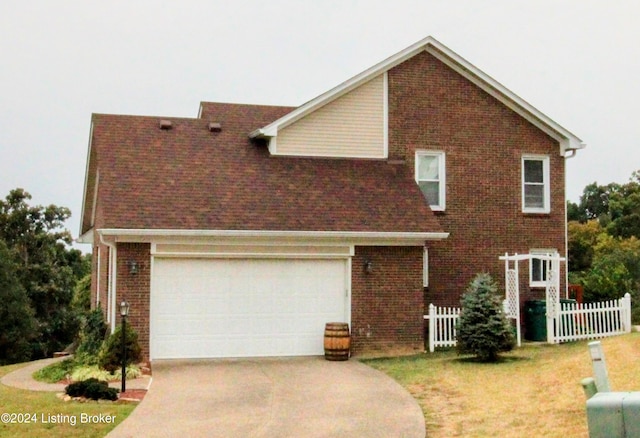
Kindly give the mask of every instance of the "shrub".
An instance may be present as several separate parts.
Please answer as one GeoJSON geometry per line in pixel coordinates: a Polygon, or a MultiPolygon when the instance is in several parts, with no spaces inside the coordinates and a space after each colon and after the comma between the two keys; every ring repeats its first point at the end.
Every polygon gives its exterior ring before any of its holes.
{"type": "Polygon", "coordinates": [[[106,338],[108,327],[104,319],[103,311],[99,308],[89,311],[86,315],[80,335],[80,342],[76,351],[77,362],[89,365],[97,364],[99,352],[106,338]]]}
{"type": "Polygon", "coordinates": [[[56,383],[68,377],[77,365],[75,358],[66,358],[61,361],[53,363],[35,372],[33,376],[36,380],[51,383],[56,383]]]}
{"type": "Polygon", "coordinates": [[[71,380],[75,382],[80,381],[86,380],[92,378],[107,381],[112,379],[115,380],[115,376],[113,376],[110,372],[100,368],[96,365],[86,365],[77,367],[70,373],[71,380]]]}
{"type": "MultiPolygon", "coordinates": [[[[112,373],[122,366],[122,326],[118,326],[113,334],[108,337],[101,350],[99,356],[98,365],[102,368],[112,373]]],[[[138,337],[136,332],[127,323],[125,334],[126,362],[127,365],[140,362],[142,358],[141,348],[138,342],[138,337]]]]}
{"type": "MultiPolygon", "coordinates": [[[[121,379],[121,369],[119,368],[112,373],[106,370],[100,368],[96,365],[91,365],[89,366],[83,366],[75,368],[70,374],[71,380],[76,381],[84,380],[90,378],[95,378],[101,380],[105,380],[109,381],[121,379]]],[[[129,365],[126,370],[126,379],[134,379],[140,377],[142,374],[140,368],[134,365],[129,365]]]]}
{"type": "Polygon", "coordinates": [[[117,400],[118,396],[118,392],[117,389],[109,387],[107,382],[92,378],[81,381],[72,383],[66,387],[65,392],[72,397],[85,397],[94,400],[104,399],[109,400],[117,400]]]}
{"type": "Polygon", "coordinates": [[[516,345],[511,325],[504,314],[501,301],[497,293],[497,287],[489,274],[478,274],[471,282],[462,298],[462,309],[457,325],[457,349],[460,354],[472,354],[482,361],[487,362],[495,362],[498,358],[498,353],[509,351],[516,345]]]}

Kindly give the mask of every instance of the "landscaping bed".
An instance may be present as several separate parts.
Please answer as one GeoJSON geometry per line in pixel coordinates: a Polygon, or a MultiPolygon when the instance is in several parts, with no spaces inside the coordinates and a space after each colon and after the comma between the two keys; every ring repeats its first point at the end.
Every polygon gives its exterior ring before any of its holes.
{"type": "MultiPolygon", "coordinates": [[[[83,403],[63,403],[54,392],[31,391],[0,385],[0,404],[3,413],[30,414],[30,422],[14,423],[8,422],[0,423],[0,437],[54,438],[59,437],[69,438],[76,437],[97,437],[104,436],[126,418],[136,408],[137,403],[117,401],[87,401],[83,403]],[[114,422],[96,421],[81,423],[82,416],[90,418],[109,418],[114,422]],[[57,419],[65,420],[76,419],[75,425],[68,422],[53,422],[57,419]]],[[[28,364],[18,364],[0,367],[0,377],[23,366],[28,364]]]]}

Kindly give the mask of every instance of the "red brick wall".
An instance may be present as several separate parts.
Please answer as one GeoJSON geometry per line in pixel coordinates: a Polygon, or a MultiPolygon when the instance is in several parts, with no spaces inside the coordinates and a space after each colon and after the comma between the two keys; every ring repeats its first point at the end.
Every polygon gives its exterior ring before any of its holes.
{"type": "MultiPolygon", "coordinates": [[[[130,303],[130,311],[128,321],[137,332],[145,361],[149,360],[149,347],[150,289],[150,276],[151,270],[150,245],[145,243],[118,243],[117,248],[118,259],[117,264],[117,307],[123,299],[130,303]],[[138,262],[138,274],[130,274],[128,262],[132,260],[138,262]]],[[[120,324],[119,306],[116,311],[118,322],[120,324]]]]}
{"type": "MultiPolygon", "coordinates": [[[[426,242],[430,252],[430,287],[425,293],[425,304],[457,305],[461,294],[476,272],[490,272],[499,283],[503,294],[504,266],[497,258],[504,253],[528,253],[531,248],[556,248],[563,256],[565,252],[564,159],[560,156],[558,143],[431,55],[423,52],[389,71],[389,157],[406,160],[406,170],[413,178],[415,151],[420,149],[444,151],[446,155],[446,211],[436,213],[444,231],[451,233],[449,238],[441,242],[426,242]],[[521,213],[521,159],[523,154],[544,154],[550,157],[551,185],[551,213],[534,215],[521,213]]],[[[528,263],[520,263],[522,300],[545,293],[543,289],[528,292],[528,263]]]]}
{"type": "Polygon", "coordinates": [[[424,351],[423,334],[422,247],[356,247],[352,263],[352,287],[351,318],[352,350],[355,355],[360,353],[390,350],[409,350],[424,351]],[[369,274],[364,271],[365,259],[372,262],[373,270],[369,274]]]}

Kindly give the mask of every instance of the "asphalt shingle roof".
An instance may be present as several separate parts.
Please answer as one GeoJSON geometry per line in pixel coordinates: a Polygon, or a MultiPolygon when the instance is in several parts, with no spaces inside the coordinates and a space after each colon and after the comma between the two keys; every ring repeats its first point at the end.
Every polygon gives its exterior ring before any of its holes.
{"type": "MultiPolygon", "coordinates": [[[[94,114],[89,172],[99,171],[98,203],[102,218],[96,226],[102,228],[151,229],[334,231],[415,232],[442,232],[441,228],[409,172],[398,170],[396,165],[380,160],[303,158],[271,156],[265,144],[247,137],[251,131],[283,116],[293,108],[233,104],[203,103],[199,119],[94,114]],[[172,130],[159,129],[159,120],[172,120],[172,130]],[[221,123],[222,132],[209,132],[208,122],[221,123]]],[[[85,212],[93,190],[89,183],[96,177],[89,175],[85,198],[85,212]]],[[[92,227],[84,214],[83,233],[92,227]]]]}

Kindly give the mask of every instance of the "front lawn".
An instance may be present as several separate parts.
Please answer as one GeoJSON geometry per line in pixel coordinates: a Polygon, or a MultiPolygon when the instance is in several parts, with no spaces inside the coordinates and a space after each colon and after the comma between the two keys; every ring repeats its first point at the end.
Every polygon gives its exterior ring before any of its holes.
{"type": "MultiPolygon", "coordinates": [[[[503,355],[504,359],[498,364],[482,364],[457,355],[454,350],[397,358],[364,360],[365,363],[390,375],[408,390],[417,400],[424,411],[428,437],[470,436],[477,437],[514,437],[543,436],[564,437],[587,436],[586,401],[580,382],[582,378],[592,376],[592,365],[586,341],[560,345],[529,344],[503,355]]],[[[640,332],[601,340],[612,390],[617,391],[640,391],[640,332]]]]}
{"type": "MultiPolygon", "coordinates": [[[[103,437],[130,414],[137,404],[108,402],[104,401],[96,402],[65,402],[57,398],[55,393],[23,390],[5,386],[0,384],[0,437],[103,437]],[[111,418],[116,423],[107,423],[111,418]],[[56,423],[56,420],[65,421],[56,423]]],[[[27,364],[19,364],[0,367],[0,377],[22,366],[27,364]]]]}

